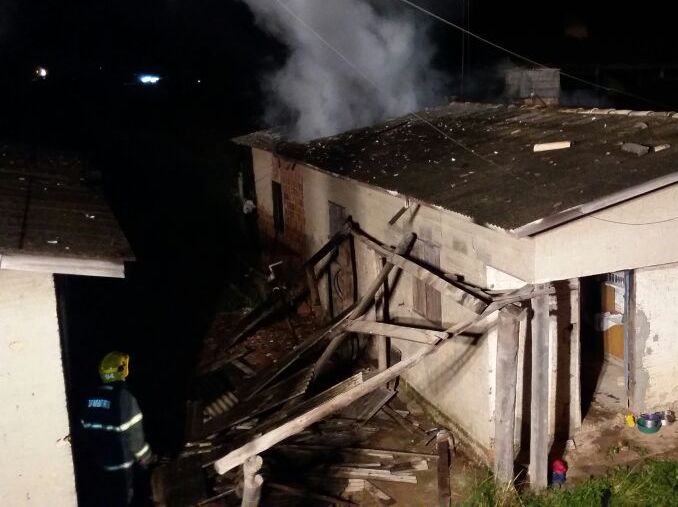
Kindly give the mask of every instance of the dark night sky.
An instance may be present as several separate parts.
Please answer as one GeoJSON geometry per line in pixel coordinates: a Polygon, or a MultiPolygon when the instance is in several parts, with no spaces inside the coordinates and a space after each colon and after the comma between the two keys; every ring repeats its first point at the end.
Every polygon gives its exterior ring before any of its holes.
{"type": "MultiPolygon", "coordinates": [[[[187,95],[199,95],[211,102],[242,104],[241,93],[252,99],[262,72],[275,66],[285,54],[283,48],[256,28],[245,5],[236,0],[220,0],[68,1],[51,0],[41,1],[0,0],[0,62],[4,85],[21,88],[30,78],[30,71],[38,64],[48,66],[54,81],[65,87],[88,86],[87,95],[109,97],[119,92],[115,86],[131,80],[134,73],[143,70],[161,72],[166,78],[170,102],[185,100],[187,95]],[[201,78],[204,86],[198,91],[191,84],[201,78]]],[[[590,77],[591,70],[571,67],[575,64],[616,63],[675,63],[678,46],[674,42],[674,7],[666,7],[667,2],[647,2],[628,9],[619,2],[568,1],[558,2],[475,0],[419,0],[423,5],[462,24],[468,22],[472,30],[514,50],[550,65],[562,66],[590,77]],[[469,3],[470,11],[467,20],[465,8],[469,3]]],[[[437,63],[451,74],[457,73],[460,59],[460,34],[442,25],[434,24],[434,37],[439,51],[437,63]]],[[[500,52],[472,40],[467,55],[467,65],[480,67],[508,58],[500,52]]],[[[628,90],[667,100],[666,85],[615,75],[628,90]]],[[[398,5],[415,16],[423,16],[393,0],[374,0],[375,5],[398,5]]]]}

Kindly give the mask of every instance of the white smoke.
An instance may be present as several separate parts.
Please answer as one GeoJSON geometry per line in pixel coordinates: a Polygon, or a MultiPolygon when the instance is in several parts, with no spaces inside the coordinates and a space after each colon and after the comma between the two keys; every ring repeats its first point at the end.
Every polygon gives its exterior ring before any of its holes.
{"type": "Polygon", "coordinates": [[[428,36],[428,27],[414,20],[412,14],[395,9],[379,10],[365,0],[242,0],[250,7],[258,24],[288,47],[289,55],[283,67],[267,77],[264,90],[269,96],[266,119],[269,124],[279,124],[284,118],[291,119],[290,135],[296,138],[307,139],[330,135],[353,128],[373,124],[386,118],[418,110],[435,103],[443,96],[443,75],[432,67],[433,47],[428,36]],[[314,31],[340,52],[355,68],[343,60],[316,35],[314,31]],[[308,26],[301,23],[290,11],[300,17],[308,26]]]}

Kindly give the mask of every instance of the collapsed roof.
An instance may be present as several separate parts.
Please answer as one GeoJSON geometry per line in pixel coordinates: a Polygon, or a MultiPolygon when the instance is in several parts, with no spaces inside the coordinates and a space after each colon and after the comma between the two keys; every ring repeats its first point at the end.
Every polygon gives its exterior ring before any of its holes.
{"type": "Polygon", "coordinates": [[[304,142],[287,141],[269,130],[238,137],[235,142],[266,150],[333,173],[380,187],[462,214],[477,223],[513,231],[528,230],[531,224],[545,222],[558,216],[574,218],[573,211],[585,205],[623,191],[627,199],[634,195],[629,190],[659,178],[656,186],[645,186],[643,192],[678,181],[671,176],[678,171],[678,118],[674,118],[674,113],[604,109],[574,109],[512,106],[469,103],[452,103],[446,106],[391,120],[376,126],[349,131],[335,136],[304,142]],[[534,152],[535,144],[570,141],[571,148],[534,152]]]}

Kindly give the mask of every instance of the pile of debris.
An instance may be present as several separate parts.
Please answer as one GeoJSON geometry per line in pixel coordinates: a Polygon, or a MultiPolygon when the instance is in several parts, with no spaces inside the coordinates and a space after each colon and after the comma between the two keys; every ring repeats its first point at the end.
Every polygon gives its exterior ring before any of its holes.
{"type": "MultiPolygon", "coordinates": [[[[437,350],[443,344],[500,309],[505,318],[516,319],[522,311],[514,304],[544,292],[542,288],[529,286],[517,291],[490,293],[417,264],[406,256],[416,236],[407,233],[394,249],[375,241],[349,221],[344,228],[305,263],[310,307],[319,310],[317,280],[339,245],[350,238],[360,241],[382,258],[383,266],[362,297],[332,319],[325,319],[321,329],[300,339],[287,315],[303,293],[301,285],[288,289],[266,304],[282,310],[282,320],[297,344],[266,365],[248,363],[250,348],[238,342],[255,329],[250,315],[228,340],[226,353],[206,367],[196,382],[196,399],[190,402],[187,442],[181,456],[157,469],[153,478],[154,495],[157,505],[259,505],[263,493],[271,505],[299,504],[300,495],[308,505],[353,505],[349,495],[364,490],[380,504],[391,504],[393,500],[380,483],[417,484],[417,474],[429,470],[431,461],[435,461],[440,505],[450,505],[449,471],[451,439],[445,430],[426,427],[397,405],[396,392],[399,375],[437,350]],[[473,312],[475,316],[446,330],[424,329],[366,320],[367,309],[387,296],[384,287],[393,268],[406,271],[473,312]],[[420,350],[392,364],[381,360],[376,371],[357,361],[337,361],[337,352],[348,337],[357,335],[372,337],[392,337],[420,343],[420,350]],[[407,449],[374,448],[364,445],[383,429],[403,432],[411,437],[407,449]],[[436,444],[435,454],[428,446],[436,444]]],[[[252,313],[270,316],[274,312],[258,310],[252,313]]]]}

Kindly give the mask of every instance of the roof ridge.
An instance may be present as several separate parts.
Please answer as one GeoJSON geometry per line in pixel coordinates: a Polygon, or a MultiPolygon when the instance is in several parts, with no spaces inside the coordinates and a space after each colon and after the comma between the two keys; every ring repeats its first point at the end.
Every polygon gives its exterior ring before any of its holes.
{"type": "Polygon", "coordinates": [[[678,112],[674,111],[664,111],[642,110],[608,108],[588,107],[550,106],[538,105],[516,104],[492,102],[460,101],[450,101],[447,105],[457,104],[462,105],[474,105],[490,107],[493,106],[503,106],[510,109],[516,108],[527,110],[551,110],[565,113],[584,114],[605,114],[621,116],[640,117],[657,117],[674,118],[678,119],[678,112]]]}

